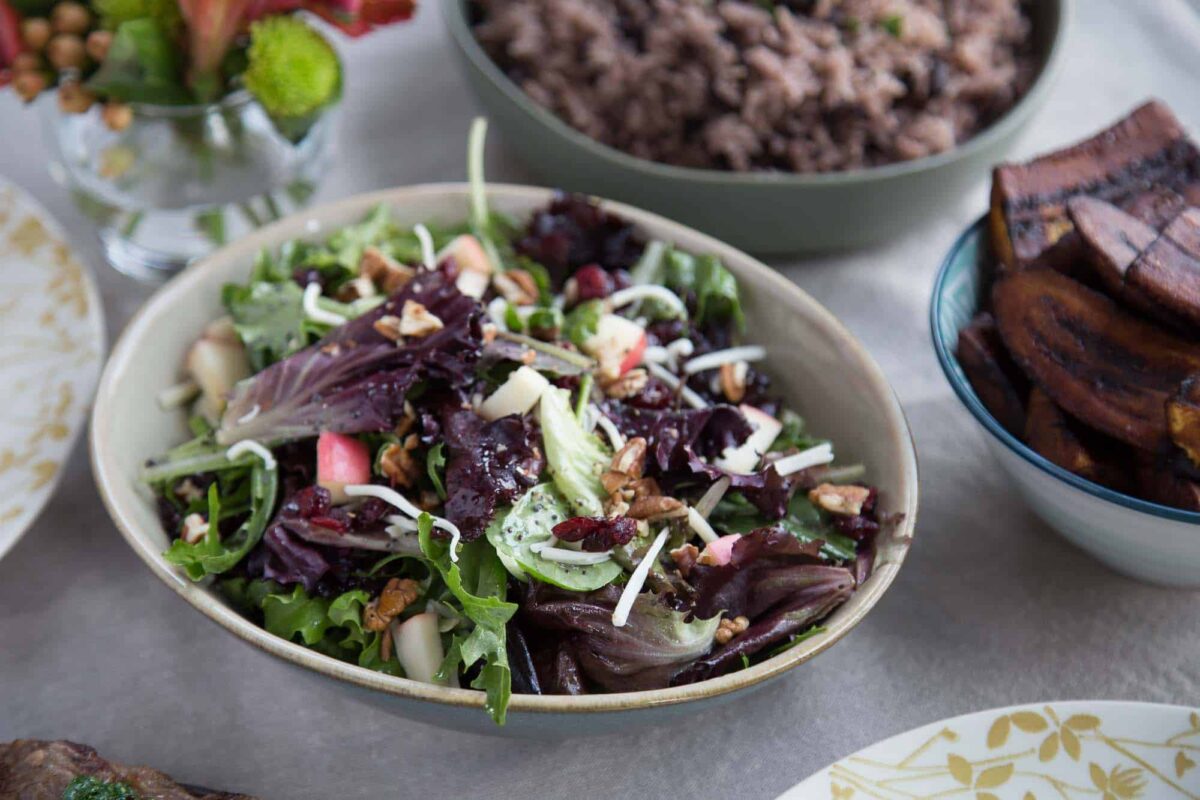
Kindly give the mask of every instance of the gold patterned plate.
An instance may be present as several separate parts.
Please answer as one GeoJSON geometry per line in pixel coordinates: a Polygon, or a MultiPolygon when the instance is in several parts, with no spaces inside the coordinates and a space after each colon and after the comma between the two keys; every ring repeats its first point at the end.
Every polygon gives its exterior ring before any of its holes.
{"type": "Polygon", "coordinates": [[[1200,711],[1185,707],[1125,702],[1081,701],[1042,703],[981,712],[934,723],[871,746],[828,767],[780,796],[779,800],[919,800],[934,798],[977,800],[1153,800],[1200,799],[1200,711]]]}
{"type": "Polygon", "coordinates": [[[73,253],[57,223],[23,191],[0,178],[0,416],[0,558],[5,554],[29,527],[50,498],[75,439],[85,421],[105,351],[105,331],[101,305],[93,279],[73,253]]]}

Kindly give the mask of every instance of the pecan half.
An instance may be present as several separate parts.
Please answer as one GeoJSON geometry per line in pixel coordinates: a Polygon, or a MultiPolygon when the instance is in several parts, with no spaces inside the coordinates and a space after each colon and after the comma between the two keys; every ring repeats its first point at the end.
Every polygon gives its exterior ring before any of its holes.
{"type": "Polygon", "coordinates": [[[643,474],[648,444],[646,439],[642,437],[633,437],[627,441],[623,447],[615,454],[611,462],[611,471],[622,473],[634,479],[641,478],[643,474]]]}
{"type": "Polygon", "coordinates": [[[394,315],[383,315],[376,320],[373,324],[373,328],[379,333],[390,341],[397,342],[402,339],[400,318],[394,315]]]}
{"type": "Polygon", "coordinates": [[[645,388],[649,380],[649,376],[646,370],[641,368],[635,368],[618,377],[607,379],[603,377],[609,373],[602,374],[602,388],[607,396],[616,399],[625,399],[635,396],[645,388]]]}
{"type": "Polygon", "coordinates": [[[382,631],[410,605],[418,599],[421,593],[420,583],[412,579],[391,578],[378,597],[370,601],[363,610],[363,625],[368,630],[376,632],[382,631]]]}
{"type": "Polygon", "coordinates": [[[401,314],[399,329],[401,335],[407,337],[421,338],[440,330],[444,327],[440,318],[433,314],[422,304],[410,299],[405,301],[401,314]]]}
{"type": "Polygon", "coordinates": [[[388,294],[392,294],[404,286],[415,277],[416,271],[411,267],[401,264],[374,247],[367,247],[363,252],[359,265],[359,272],[388,294]]]}
{"type": "Polygon", "coordinates": [[[504,272],[499,272],[493,275],[492,282],[497,292],[509,302],[515,305],[532,305],[537,301],[540,292],[536,282],[532,275],[524,269],[512,269],[504,272]]]}
{"type": "Polygon", "coordinates": [[[418,445],[419,439],[416,434],[409,434],[402,443],[389,444],[381,453],[379,463],[380,469],[393,485],[404,488],[411,488],[418,480],[422,469],[412,454],[418,445]]]}
{"type": "Polygon", "coordinates": [[[686,507],[679,499],[659,495],[634,499],[626,513],[629,516],[636,519],[653,520],[678,517],[686,515],[687,511],[686,507]]]}
{"type": "Polygon", "coordinates": [[[870,495],[870,489],[865,487],[849,485],[836,485],[824,483],[811,490],[808,496],[814,504],[832,514],[842,516],[855,516],[861,514],[863,507],[870,495]]]}
{"type": "Polygon", "coordinates": [[[719,369],[719,385],[724,396],[731,403],[739,403],[745,398],[747,386],[747,377],[749,366],[746,361],[737,361],[721,365],[719,369]]]}

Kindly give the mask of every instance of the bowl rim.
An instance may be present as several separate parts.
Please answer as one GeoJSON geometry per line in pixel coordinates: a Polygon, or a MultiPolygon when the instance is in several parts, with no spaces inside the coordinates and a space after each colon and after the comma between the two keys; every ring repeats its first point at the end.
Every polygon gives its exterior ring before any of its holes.
{"type": "Polygon", "coordinates": [[[442,16],[456,44],[469,63],[512,103],[559,136],[615,167],[643,172],[660,179],[739,186],[827,187],[869,183],[874,181],[900,178],[939,168],[988,150],[1019,128],[1049,90],[1065,59],[1065,40],[1074,15],[1074,0],[1048,0],[1057,6],[1057,21],[1042,65],[1027,92],[1000,117],[958,146],[939,154],[877,166],[829,173],[763,172],[742,172],[675,166],[637,157],[598,141],[577,130],[535,102],[508,77],[481,47],[472,33],[466,17],[466,0],[442,0],[442,16]]]}
{"type": "Polygon", "coordinates": [[[945,290],[950,274],[962,251],[973,238],[986,237],[988,218],[986,213],[958,235],[940,266],[934,282],[929,315],[930,331],[939,366],[957,397],[992,436],[1023,460],[1044,472],[1091,496],[1136,512],[1144,513],[1178,522],[1200,525],[1200,512],[1191,512],[1140,499],[1111,489],[1081,477],[1053,463],[1035,451],[1003,427],[986,408],[973,389],[957,370],[961,370],[956,357],[941,335],[940,320],[944,303],[945,290]]]}
{"type": "MultiPolygon", "coordinates": [[[[469,197],[468,183],[434,183],[395,188],[361,194],[289,215],[198,260],[161,288],[131,317],[114,346],[99,383],[91,417],[89,448],[94,478],[102,500],[123,538],[158,578],[209,619],[255,647],[285,661],[348,684],[407,699],[482,710],[486,694],[476,690],[435,686],[384,674],[341,661],[268,633],[221,601],[208,587],[188,581],[161,558],[161,548],[138,536],[133,510],[141,501],[113,459],[108,421],[113,415],[110,405],[117,378],[128,370],[151,318],[169,311],[181,296],[203,284],[208,271],[231,259],[249,265],[260,248],[305,235],[305,223],[312,220],[349,218],[383,202],[396,206],[428,196],[469,197]]],[[[834,629],[748,668],[689,685],[656,690],[575,696],[512,694],[508,713],[616,712],[671,705],[729,694],[770,680],[825,651],[855,627],[887,591],[905,561],[914,536],[918,510],[919,484],[915,445],[906,415],[881,369],[859,341],[825,308],[794,284],[754,258],[699,231],[626,204],[601,200],[602,206],[668,239],[692,239],[702,248],[724,259],[732,257],[763,278],[772,293],[786,296],[792,308],[825,329],[852,353],[864,379],[885,404],[886,430],[900,456],[900,476],[894,500],[902,516],[896,524],[897,553],[876,568],[860,593],[864,601],[834,629]]],[[[498,183],[488,185],[488,194],[539,203],[552,197],[551,189],[498,183]]]]}

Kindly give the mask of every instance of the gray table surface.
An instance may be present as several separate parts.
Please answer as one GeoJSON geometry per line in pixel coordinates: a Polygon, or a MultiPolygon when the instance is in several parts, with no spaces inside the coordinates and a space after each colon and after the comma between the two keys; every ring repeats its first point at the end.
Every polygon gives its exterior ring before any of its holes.
{"type": "MultiPolygon", "coordinates": [[[[867,252],[776,264],[783,272],[841,317],[879,360],[907,409],[918,445],[922,474],[922,508],[914,550],[890,593],[851,636],[775,688],[672,728],[539,744],[451,733],[398,719],[362,700],[306,680],[204,620],[151,575],[120,539],[98,500],[81,445],[51,506],[0,566],[0,741],[18,737],[68,738],[92,744],[111,758],[151,764],[188,781],[238,789],[268,798],[398,797],[772,797],[825,764],[891,734],[947,716],[1018,702],[1094,698],[1200,703],[1200,594],[1147,587],[1112,573],[1060,539],[1018,502],[985,449],[982,430],[956,402],[935,364],[927,331],[928,292],[937,263],[957,232],[985,208],[985,175],[974,191],[947,201],[945,214],[890,245],[867,252]]],[[[318,200],[414,182],[463,179],[465,129],[478,109],[457,69],[434,2],[427,2],[416,22],[353,43],[345,51],[349,74],[340,156],[318,200]]],[[[1153,94],[1168,102],[1194,131],[1200,132],[1200,16],[1186,0],[1079,0],[1064,71],[1048,103],[1014,148],[1024,157],[1089,134],[1153,94]]],[[[112,336],[148,293],[104,266],[84,220],[45,173],[45,150],[36,113],[21,110],[8,93],[0,101],[0,173],[27,188],[63,223],[99,278],[112,336]]],[[[490,177],[520,181],[526,176],[494,136],[487,161],[490,177]]]]}

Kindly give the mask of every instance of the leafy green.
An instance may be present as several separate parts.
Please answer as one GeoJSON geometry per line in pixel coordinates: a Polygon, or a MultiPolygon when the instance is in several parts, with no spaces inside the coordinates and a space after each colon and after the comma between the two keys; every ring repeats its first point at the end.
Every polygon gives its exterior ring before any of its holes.
{"type": "Polygon", "coordinates": [[[141,800],[141,796],[127,783],[120,781],[108,781],[92,775],[79,775],[70,781],[62,795],[62,800],[141,800]]]}
{"type": "Polygon", "coordinates": [[[552,484],[541,484],[529,490],[506,515],[499,515],[487,529],[487,539],[498,552],[511,558],[527,573],[540,580],[569,590],[586,592],[601,588],[616,579],[623,571],[618,562],[611,560],[593,565],[576,565],[547,560],[534,550],[532,546],[548,542],[553,538],[552,529],[554,525],[567,519],[571,514],[569,506],[552,484]]]}
{"type": "Polygon", "coordinates": [[[590,300],[579,304],[566,314],[562,325],[561,334],[562,338],[570,341],[578,347],[582,347],[585,341],[597,332],[599,321],[604,312],[604,303],[600,300],[590,300]]]}
{"type": "Polygon", "coordinates": [[[356,272],[364,251],[367,247],[383,245],[395,232],[395,227],[392,222],[389,207],[385,204],[380,204],[373,209],[364,221],[358,224],[345,226],[332,235],[328,241],[328,248],[332,251],[335,261],[347,269],[356,272]]]}
{"type": "Polygon", "coordinates": [[[765,657],[769,658],[786,651],[807,640],[827,632],[826,628],[820,625],[816,625],[811,628],[796,635],[789,640],[769,652],[765,657]]]}
{"type": "Polygon", "coordinates": [[[446,463],[446,458],[444,452],[444,442],[439,442],[427,452],[426,461],[427,473],[438,495],[443,501],[447,499],[447,494],[442,477],[446,463]]]}
{"type": "Polygon", "coordinates": [[[179,80],[180,70],[177,51],[166,32],[152,19],[140,18],[124,22],[117,26],[108,54],[87,84],[93,92],[123,101],[159,104],[176,104],[190,102],[191,97],[179,80]]]}
{"type": "Polygon", "coordinates": [[[192,545],[181,539],[175,540],[163,556],[167,561],[183,569],[191,580],[200,580],[206,576],[226,572],[242,560],[261,539],[266,526],[274,509],[278,486],[277,469],[267,469],[257,458],[251,468],[250,485],[251,514],[234,533],[223,539],[219,535],[218,524],[221,517],[221,501],[217,483],[209,487],[209,529],[205,537],[192,545]]]}
{"type": "Polygon", "coordinates": [[[820,441],[807,435],[805,431],[805,424],[803,419],[793,411],[785,409],[781,415],[782,429],[768,450],[772,452],[784,451],[793,448],[804,450],[815,446],[820,441]]]}
{"type": "Polygon", "coordinates": [[[294,281],[276,283],[257,281],[245,286],[226,284],[222,291],[222,301],[233,319],[235,327],[246,349],[252,369],[255,373],[307,346],[310,332],[316,335],[320,333],[308,320],[303,308],[303,292],[294,281]]]}
{"type": "Polygon", "coordinates": [[[817,508],[802,494],[796,494],[789,503],[788,512],[781,520],[769,521],[741,493],[731,492],[723,498],[711,515],[711,520],[716,527],[730,533],[745,533],[768,525],[779,525],[805,543],[818,540],[823,542],[821,553],[824,558],[839,561],[848,561],[856,558],[856,544],[853,539],[837,532],[829,522],[823,519],[817,508]]]}
{"type": "Polygon", "coordinates": [[[169,36],[177,32],[183,24],[183,18],[177,0],[92,0],[91,5],[99,16],[103,27],[112,30],[127,22],[144,18],[152,19],[169,36]]]}
{"type": "Polygon", "coordinates": [[[741,307],[737,283],[733,275],[714,255],[695,256],[673,249],[668,255],[665,279],[668,287],[681,294],[690,291],[695,294],[696,302],[695,322],[699,323],[734,321],[739,328],[744,328],[744,316],[741,307]]]}
{"type": "Polygon", "coordinates": [[[885,31],[895,38],[900,38],[901,34],[902,36],[904,19],[902,15],[898,14],[892,14],[885,17],[881,20],[881,25],[885,31]]]}
{"type": "Polygon", "coordinates": [[[553,388],[543,392],[539,405],[539,413],[547,465],[556,487],[567,500],[578,516],[597,516],[603,514],[603,499],[606,495],[597,476],[596,466],[607,462],[610,456],[598,438],[584,429],[571,408],[567,391],[553,388]]]}
{"type": "Polygon", "coordinates": [[[482,660],[484,664],[472,686],[488,693],[485,708],[498,725],[504,723],[508,701],[511,694],[511,677],[506,648],[506,625],[517,609],[517,605],[506,601],[507,573],[496,553],[484,539],[462,545],[457,563],[450,559],[449,543],[431,538],[432,518],[424,513],[418,518],[418,536],[421,549],[432,567],[461,606],[464,616],[474,623],[474,629],[464,637],[456,636],[442,666],[441,675],[447,678],[453,671],[470,667],[482,660]]]}

